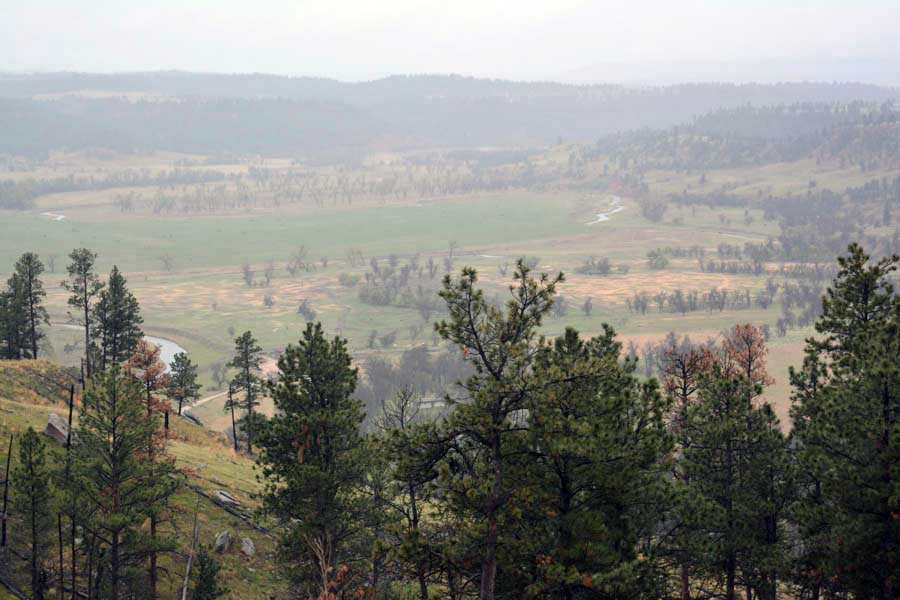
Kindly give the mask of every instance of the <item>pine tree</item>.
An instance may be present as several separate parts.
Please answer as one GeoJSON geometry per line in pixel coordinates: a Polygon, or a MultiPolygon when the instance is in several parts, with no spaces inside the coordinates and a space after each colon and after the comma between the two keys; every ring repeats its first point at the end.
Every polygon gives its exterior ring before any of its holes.
{"type": "Polygon", "coordinates": [[[525,525],[505,547],[503,562],[509,575],[499,580],[509,586],[504,596],[544,598],[619,597],[659,597],[664,591],[665,574],[653,559],[669,493],[664,461],[672,447],[665,421],[669,403],[661,397],[655,382],[639,383],[632,373],[634,363],[619,363],[621,348],[612,329],[605,325],[603,335],[583,341],[575,330],[568,328],[562,337],[540,347],[533,376],[538,389],[528,407],[530,461],[525,475],[531,482],[525,525]],[[523,595],[523,582],[531,582],[523,595]]]}
{"type": "MultiPolygon", "coordinates": [[[[228,367],[239,370],[232,381],[235,390],[242,390],[244,394],[243,401],[239,404],[246,412],[246,418],[244,422],[247,436],[248,452],[253,453],[254,426],[258,424],[253,411],[255,407],[259,405],[259,398],[261,391],[262,383],[258,375],[261,359],[260,355],[262,350],[250,331],[247,331],[235,339],[235,354],[228,367]]],[[[238,431],[234,431],[235,439],[237,439],[238,431]]]]}
{"type": "Polygon", "coordinates": [[[201,387],[197,382],[198,375],[197,366],[193,364],[187,354],[182,352],[175,355],[170,365],[170,375],[168,389],[168,395],[177,401],[178,416],[182,414],[183,403],[190,404],[198,399],[201,387]]]}
{"type": "Polygon", "coordinates": [[[147,414],[141,385],[117,364],[112,364],[108,370],[99,374],[87,391],[77,433],[78,441],[73,450],[73,476],[70,484],[78,488],[85,513],[92,515],[89,525],[105,549],[99,553],[105,559],[97,567],[103,578],[97,583],[103,590],[102,596],[115,600],[125,597],[126,571],[138,565],[147,556],[149,545],[141,526],[150,512],[172,495],[179,485],[179,478],[170,463],[165,468],[159,463],[147,459],[147,441],[160,433],[159,416],[147,414]]]}
{"type": "Polygon", "coordinates": [[[100,370],[105,370],[110,364],[123,362],[134,354],[143,336],[140,326],[143,321],[138,302],[134,296],[127,288],[127,282],[115,265],[111,272],[105,288],[100,292],[98,301],[93,311],[94,326],[91,335],[98,350],[99,366],[100,370]]]}
{"type": "Polygon", "coordinates": [[[27,331],[29,344],[30,358],[36,359],[38,355],[38,343],[45,336],[40,329],[41,324],[49,324],[48,314],[43,305],[43,301],[46,296],[40,276],[44,271],[44,267],[36,254],[28,252],[20,257],[15,266],[15,270],[21,290],[21,301],[24,314],[23,318],[27,325],[27,331]]]}
{"type": "Polygon", "coordinates": [[[771,407],[766,402],[756,407],[747,391],[751,384],[742,376],[726,374],[718,363],[703,382],[698,403],[688,409],[685,430],[686,442],[682,467],[687,476],[683,484],[689,487],[697,504],[694,508],[702,518],[693,521],[697,569],[708,578],[723,583],[725,600],[738,598],[737,586],[742,582],[765,599],[776,599],[777,576],[783,564],[784,536],[781,530],[781,515],[775,507],[783,508],[786,503],[786,442],[771,407]]]}
{"type": "Polygon", "coordinates": [[[0,294],[0,339],[3,343],[3,356],[10,360],[18,360],[28,355],[29,348],[28,339],[28,328],[25,290],[18,273],[13,273],[7,283],[7,289],[0,294]]]}
{"type": "Polygon", "coordinates": [[[46,576],[44,569],[44,561],[48,558],[53,522],[51,510],[52,494],[50,483],[52,472],[46,461],[45,443],[30,426],[20,438],[19,445],[19,462],[11,477],[12,501],[13,512],[19,515],[23,523],[23,537],[27,537],[30,580],[30,587],[33,599],[44,599],[46,576]]]}
{"type": "Polygon", "coordinates": [[[193,584],[190,596],[191,600],[214,600],[223,596],[228,593],[228,589],[222,586],[219,582],[219,574],[221,567],[219,563],[204,545],[200,547],[197,557],[197,568],[193,577],[193,584]]]}
{"type": "MultiPolygon", "coordinates": [[[[326,340],[320,323],[308,323],[297,346],[290,344],[278,361],[279,377],[270,389],[277,411],[260,433],[258,463],[266,486],[262,496],[265,510],[286,527],[281,540],[282,555],[295,580],[314,586],[304,591],[312,597],[333,590],[342,567],[359,558],[361,550],[355,544],[361,517],[372,506],[360,492],[365,481],[365,456],[360,429],[364,414],[361,403],[353,398],[358,373],[352,366],[345,339],[326,340]]],[[[346,585],[353,579],[344,572],[342,584],[346,585]]]]}
{"type": "Polygon", "coordinates": [[[383,461],[370,466],[370,470],[382,465],[391,483],[387,493],[388,528],[391,539],[386,544],[388,557],[397,564],[401,572],[418,587],[418,600],[428,600],[430,580],[440,568],[440,561],[436,559],[438,542],[436,538],[436,518],[425,509],[433,500],[434,481],[438,478],[437,466],[444,453],[443,445],[430,443],[439,437],[436,423],[425,418],[419,400],[411,388],[403,388],[393,398],[383,401],[381,413],[374,421],[379,432],[374,443],[383,461]]]}
{"type": "MultiPolygon", "coordinates": [[[[169,375],[165,372],[166,366],[160,359],[161,347],[140,338],[134,354],[128,359],[127,366],[131,372],[141,383],[144,389],[147,417],[152,419],[168,413],[168,404],[154,394],[169,387],[169,375]]],[[[157,561],[160,552],[170,549],[171,544],[158,534],[158,527],[167,498],[162,498],[158,503],[147,506],[150,523],[147,554],[148,558],[149,589],[148,594],[151,600],[156,598],[158,579],[157,561]]],[[[171,470],[172,463],[166,455],[166,446],[167,432],[157,430],[147,441],[146,454],[147,468],[157,472],[159,477],[166,477],[171,470]]]]}
{"type": "Polygon", "coordinates": [[[823,302],[823,313],[815,328],[822,338],[808,340],[804,365],[800,371],[792,371],[794,435],[798,446],[800,497],[795,515],[805,541],[800,581],[814,596],[823,593],[885,599],[896,597],[899,586],[897,570],[900,547],[900,371],[900,301],[889,280],[900,259],[892,255],[873,264],[858,245],[850,245],[847,256],[839,258],[840,269],[823,302]]]}
{"type": "Polygon", "coordinates": [[[520,468],[525,455],[526,439],[524,429],[519,422],[529,404],[529,396],[534,385],[530,375],[538,342],[538,331],[544,317],[551,309],[557,284],[563,280],[563,276],[533,278],[523,260],[519,260],[510,290],[512,297],[504,308],[492,305],[476,287],[477,275],[475,269],[465,268],[457,281],[445,277],[440,295],[447,304],[449,319],[436,324],[436,330],[441,337],[457,345],[472,365],[474,373],[462,386],[466,401],[458,404],[448,418],[442,436],[448,445],[447,455],[442,465],[442,483],[447,510],[472,521],[472,529],[457,531],[458,540],[471,540],[466,561],[478,564],[477,580],[480,600],[494,600],[502,529],[515,527],[510,502],[517,492],[513,471],[520,468]]]}
{"type": "Polygon", "coordinates": [[[69,256],[71,262],[67,267],[68,279],[61,284],[71,295],[67,301],[71,308],[77,311],[76,315],[69,314],[76,322],[80,323],[84,330],[85,356],[85,370],[88,378],[93,376],[92,341],[91,329],[94,304],[103,287],[95,271],[95,266],[97,254],[85,248],[72,250],[69,256]]]}

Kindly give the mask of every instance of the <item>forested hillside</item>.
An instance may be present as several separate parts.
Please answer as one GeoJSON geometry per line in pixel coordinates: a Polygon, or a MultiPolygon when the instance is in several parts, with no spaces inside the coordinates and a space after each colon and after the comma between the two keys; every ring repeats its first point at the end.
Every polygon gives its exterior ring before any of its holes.
{"type": "Polygon", "coordinates": [[[0,75],[0,128],[9,133],[0,140],[0,153],[40,156],[59,149],[108,148],[123,152],[160,150],[204,154],[252,154],[353,159],[373,149],[404,150],[427,147],[517,147],[543,145],[559,140],[586,142],[607,134],[646,127],[667,127],[719,108],[817,102],[881,101],[896,96],[896,90],[859,84],[809,84],[749,85],[701,84],[642,89],[634,89],[613,85],[576,86],[553,83],[531,83],[449,76],[408,76],[357,83],[343,83],[331,80],[250,75],[212,75],[181,73],[149,73],[126,75],[58,74],[0,75]]]}

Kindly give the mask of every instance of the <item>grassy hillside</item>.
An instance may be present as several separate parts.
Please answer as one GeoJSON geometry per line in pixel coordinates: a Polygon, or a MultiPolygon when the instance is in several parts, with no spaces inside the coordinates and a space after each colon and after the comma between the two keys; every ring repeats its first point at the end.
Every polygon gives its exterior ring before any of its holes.
{"type": "MultiPolygon", "coordinates": [[[[284,587],[275,571],[273,557],[275,543],[272,535],[256,525],[251,517],[256,505],[253,495],[257,488],[252,460],[235,454],[223,437],[176,418],[172,422],[168,449],[186,476],[187,486],[173,497],[164,531],[175,535],[179,546],[178,551],[162,559],[161,597],[174,598],[183,578],[192,530],[194,511],[198,511],[200,543],[212,546],[217,532],[229,530],[233,539],[230,549],[217,557],[223,564],[222,574],[224,583],[231,590],[226,599],[268,598],[284,587]],[[240,515],[227,511],[210,499],[215,490],[225,490],[241,502],[240,515]],[[249,537],[254,543],[257,552],[251,559],[240,552],[242,537],[249,537]]],[[[75,380],[67,370],[43,361],[0,361],[0,440],[0,464],[5,464],[9,435],[20,433],[30,426],[42,432],[51,412],[66,418],[67,385],[75,380]]],[[[63,450],[47,437],[48,444],[61,456],[63,450]]],[[[17,532],[14,527],[9,535],[15,548],[17,532]]],[[[20,584],[26,572],[23,566],[17,573],[20,584]]],[[[17,457],[17,449],[14,445],[13,466],[17,457]]]]}

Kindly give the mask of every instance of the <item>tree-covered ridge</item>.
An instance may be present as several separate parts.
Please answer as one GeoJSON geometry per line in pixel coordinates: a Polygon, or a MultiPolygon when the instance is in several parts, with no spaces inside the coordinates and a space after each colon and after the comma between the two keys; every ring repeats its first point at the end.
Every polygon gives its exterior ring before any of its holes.
{"type": "Polygon", "coordinates": [[[858,165],[863,169],[896,168],[900,135],[900,114],[892,102],[878,103],[852,102],[836,104],[807,103],[761,107],[751,106],[717,110],[695,118],[689,123],[661,131],[643,130],[616,134],[600,139],[594,148],[595,153],[609,156],[614,163],[634,169],[669,169],[678,171],[716,169],[794,161],[808,158],[842,165],[858,165]]]}
{"type": "Polygon", "coordinates": [[[637,90],[613,85],[579,86],[545,82],[518,82],[451,76],[397,76],[369,82],[349,83],[318,79],[167,73],[100,75],[61,74],[0,76],[0,126],[7,134],[0,141],[0,153],[35,156],[62,149],[106,148],[122,152],[162,150],[204,154],[226,153],[350,158],[376,147],[397,150],[428,147],[517,147],[548,144],[560,138],[570,141],[589,142],[600,136],[631,129],[669,127],[720,107],[818,102],[883,101],[897,95],[894,89],[856,84],[805,84],[755,85],[695,84],[637,90]]]}

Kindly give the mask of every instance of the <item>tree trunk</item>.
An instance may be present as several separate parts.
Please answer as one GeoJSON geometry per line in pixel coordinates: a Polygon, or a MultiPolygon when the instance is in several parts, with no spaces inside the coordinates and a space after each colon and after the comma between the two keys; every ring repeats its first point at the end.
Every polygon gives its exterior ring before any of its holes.
{"type": "Polygon", "coordinates": [[[64,568],[63,545],[62,520],[61,514],[59,512],[57,516],[58,534],[58,547],[59,569],[58,584],[59,582],[58,596],[59,600],[63,600],[64,596],[64,568]]]}
{"type": "Polygon", "coordinates": [[[0,547],[6,547],[7,543],[7,517],[8,501],[9,477],[13,443],[13,435],[10,433],[10,437],[6,462],[4,482],[3,505],[2,524],[0,524],[0,528],[2,528],[2,533],[0,533],[0,547]]]}
{"type": "Polygon", "coordinates": [[[156,600],[157,596],[157,581],[158,577],[157,570],[157,553],[156,549],[157,529],[157,518],[155,513],[150,516],[150,530],[151,542],[153,545],[149,558],[149,591],[148,598],[151,600],[156,600]]]}
{"type": "Polygon", "coordinates": [[[119,532],[117,531],[112,534],[110,550],[111,551],[110,564],[111,591],[110,600],[119,600],[119,579],[120,573],[119,538],[119,532]]]}
{"type": "MultiPolygon", "coordinates": [[[[410,529],[418,534],[419,531],[419,511],[414,483],[410,482],[407,487],[410,501],[410,529]]],[[[428,589],[426,576],[423,562],[420,559],[416,564],[416,578],[418,583],[420,600],[428,600],[428,589]]]]}
{"type": "Polygon", "coordinates": [[[32,359],[36,360],[38,357],[37,334],[36,329],[36,319],[34,302],[31,294],[31,290],[29,288],[29,307],[30,329],[32,348],[32,359]]]}
{"type": "Polygon", "coordinates": [[[248,438],[247,442],[248,446],[248,452],[251,456],[253,453],[253,400],[251,388],[252,383],[249,372],[248,370],[245,380],[245,384],[247,407],[247,434],[248,438]]]}
{"type": "Polygon", "coordinates": [[[735,580],[736,568],[735,561],[733,556],[729,556],[726,560],[726,591],[725,596],[726,600],[735,600],[735,580]]]}
{"type": "Polygon", "coordinates": [[[83,301],[84,305],[85,350],[85,360],[86,370],[88,378],[92,378],[92,369],[90,353],[90,334],[89,307],[88,282],[87,273],[83,273],[84,289],[83,301]]]}
{"type": "Polygon", "coordinates": [[[31,524],[31,553],[30,562],[31,586],[32,594],[35,598],[43,596],[41,588],[42,587],[41,576],[38,561],[38,548],[39,542],[38,538],[37,515],[37,508],[34,501],[32,499],[30,520],[31,524]]]}
{"type": "Polygon", "coordinates": [[[484,541],[484,554],[482,563],[479,600],[494,600],[494,591],[497,567],[498,517],[500,495],[502,490],[501,443],[499,435],[495,433],[493,443],[493,453],[494,469],[492,487],[488,500],[487,520],[488,524],[488,531],[484,541]]]}
{"type": "Polygon", "coordinates": [[[690,600],[689,573],[689,567],[685,560],[681,565],[680,572],[681,594],[681,600],[690,600]]]}

